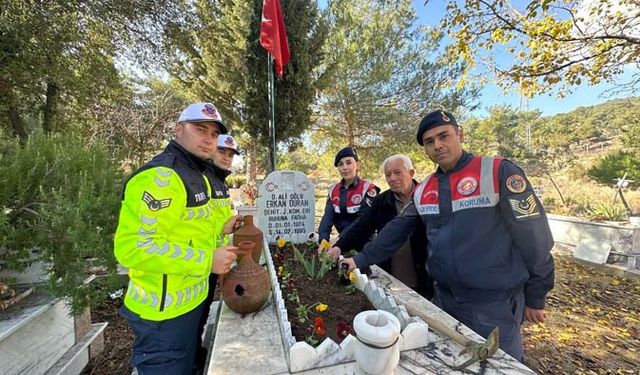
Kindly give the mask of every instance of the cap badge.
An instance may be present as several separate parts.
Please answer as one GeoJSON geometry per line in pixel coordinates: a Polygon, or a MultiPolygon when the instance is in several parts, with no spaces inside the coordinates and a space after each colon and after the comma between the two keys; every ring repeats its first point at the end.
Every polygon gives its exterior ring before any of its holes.
{"type": "Polygon", "coordinates": [[[476,191],[478,184],[477,180],[473,177],[465,177],[459,181],[457,185],[457,189],[458,193],[466,196],[471,194],[476,191]]]}
{"type": "Polygon", "coordinates": [[[518,194],[524,192],[526,189],[526,183],[525,179],[521,176],[516,174],[509,176],[506,181],[506,186],[509,191],[513,193],[518,194]]]}
{"type": "Polygon", "coordinates": [[[218,118],[219,116],[215,107],[212,105],[208,103],[204,105],[201,111],[203,114],[209,117],[214,118],[218,118]]]}
{"type": "Polygon", "coordinates": [[[448,122],[450,121],[450,118],[443,112],[441,112],[441,116],[443,121],[448,122]]]}
{"type": "Polygon", "coordinates": [[[227,137],[224,142],[225,144],[226,145],[230,147],[235,147],[235,145],[233,139],[229,137],[227,137]]]}

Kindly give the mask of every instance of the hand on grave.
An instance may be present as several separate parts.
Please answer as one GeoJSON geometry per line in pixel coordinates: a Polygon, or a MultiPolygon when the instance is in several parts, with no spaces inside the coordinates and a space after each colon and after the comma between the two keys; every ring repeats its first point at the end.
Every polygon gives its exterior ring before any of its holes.
{"type": "Polygon", "coordinates": [[[355,262],[354,258],[344,258],[344,259],[340,261],[340,265],[345,264],[347,264],[349,267],[348,272],[352,272],[357,266],[355,262]]]}
{"type": "Polygon", "coordinates": [[[524,310],[525,319],[529,322],[536,324],[540,323],[544,323],[545,319],[545,313],[544,309],[535,309],[528,307],[525,306],[525,312],[524,310]]]}
{"type": "Polygon", "coordinates": [[[226,221],[223,227],[223,234],[227,235],[233,233],[243,225],[244,216],[236,215],[232,216],[227,222],[226,221]]]}
{"type": "Polygon", "coordinates": [[[327,255],[331,257],[335,263],[336,262],[337,262],[341,254],[341,250],[338,246],[334,246],[327,250],[327,255]]]}
{"type": "Polygon", "coordinates": [[[228,273],[230,269],[237,257],[235,251],[239,251],[239,248],[235,246],[229,245],[220,247],[214,250],[212,262],[211,272],[217,274],[224,274],[228,273]]]}

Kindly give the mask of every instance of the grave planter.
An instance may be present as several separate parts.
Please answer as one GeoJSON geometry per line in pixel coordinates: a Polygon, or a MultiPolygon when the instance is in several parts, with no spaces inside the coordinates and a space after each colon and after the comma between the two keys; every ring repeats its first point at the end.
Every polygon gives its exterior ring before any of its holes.
{"type": "MultiPolygon", "coordinates": [[[[290,319],[287,312],[280,285],[269,247],[265,244],[264,253],[271,280],[274,302],[278,318],[287,363],[290,371],[295,372],[347,362],[354,361],[359,342],[355,336],[348,334],[339,344],[327,337],[315,348],[303,341],[297,341],[292,333],[290,319]]],[[[428,325],[417,317],[410,317],[403,306],[398,306],[393,298],[386,295],[383,289],[379,287],[365,275],[357,269],[353,272],[356,276],[355,287],[365,294],[375,309],[386,311],[396,317],[400,324],[401,332],[398,338],[398,347],[400,351],[415,349],[428,345],[428,325]]]]}

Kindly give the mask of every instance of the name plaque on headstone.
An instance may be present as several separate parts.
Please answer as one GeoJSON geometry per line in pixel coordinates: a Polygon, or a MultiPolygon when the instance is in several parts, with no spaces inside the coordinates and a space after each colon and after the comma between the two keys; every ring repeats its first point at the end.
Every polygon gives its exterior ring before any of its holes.
{"type": "Polygon", "coordinates": [[[300,172],[287,170],[271,172],[260,186],[257,202],[259,224],[268,242],[274,242],[279,238],[298,243],[306,241],[310,233],[314,232],[315,198],[315,188],[308,177],[300,172]]]}

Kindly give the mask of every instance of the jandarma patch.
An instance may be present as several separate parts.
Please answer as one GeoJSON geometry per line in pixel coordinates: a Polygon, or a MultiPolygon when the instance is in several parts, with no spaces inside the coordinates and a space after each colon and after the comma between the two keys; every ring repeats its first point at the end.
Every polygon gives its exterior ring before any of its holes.
{"type": "Polygon", "coordinates": [[[466,196],[471,194],[476,191],[478,184],[477,180],[473,177],[464,177],[458,182],[457,187],[457,191],[458,193],[466,196]]]}
{"type": "Polygon", "coordinates": [[[522,176],[518,175],[512,175],[508,177],[506,181],[506,185],[507,189],[513,193],[521,193],[525,191],[526,189],[526,181],[522,176]]]}
{"type": "Polygon", "coordinates": [[[367,191],[367,195],[371,197],[375,197],[377,194],[376,190],[375,189],[371,189],[367,191]]]}
{"type": "Polygon", "coordinates": [[[155,198],[149,193],[146,190],[143,194],[142,200],[146,203],[150,210],[155,211],[157,211],[161,209],[169,207],[172,199],[170,198],[159,200],[155,198]]]}
{"type": "Polygon", "coordinates": [[[532,193],[529,193],[527,196],[519,199],[508,199],[511,206],[514,217],[517,220],[528,218],[536,217],[540,216],[540,211],[537,203],[532,193]]]}
{"type": "Polygon", "coordinates": [[[351,197],[351,199],[352,203],[358,205],[356,204],[360,204],[362,200],[362,196],[360,194],[356,194],[351,197]]]}

